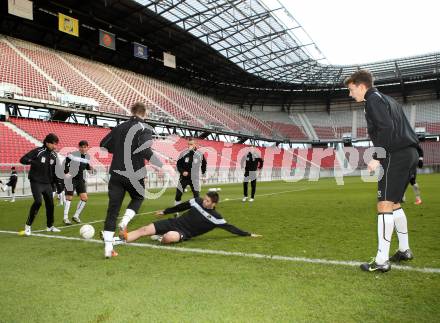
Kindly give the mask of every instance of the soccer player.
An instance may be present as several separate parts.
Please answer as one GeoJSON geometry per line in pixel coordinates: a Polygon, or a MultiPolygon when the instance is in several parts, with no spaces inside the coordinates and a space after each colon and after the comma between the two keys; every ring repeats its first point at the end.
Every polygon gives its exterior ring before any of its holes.
{"type": "MultiPolygon", "coordinates": [[[[1,186],[2,191],[7,191],[11,190],[11,201],[9,202],[15,202],[15,190],[18,179],[18,176],[15,167],[11,167],[11,174],[8,182],[3,186],[1,186]]],[[[1,180],[0,183],[1,185],[1,180]]]]}
{"type": "Polygon", "coordinates": [[[251,197],[248,202],[253,202],[255,197],[257,180],[258,174],[257,169],[261,170],[263,166],[263,159],[261,158],[259,153],[255,147],[251,147],[251,150],[247,154],[247,155],[242,158],[241,162],[241,166],[245,169],[243,186],[244,196],[242,200],[244,203],[248,198],[248,183],[251,182],[251,197]]]}
{"type": "Polygon", "coordinates": [[[113,154],[110,170],[110,178],[108,186],[109,203],[104,228],[103,236],[105,244],[104,255],[107,259],[117,255],[113,249],[113,238],[116,227],[116,222],[126,191],[130,194],[131,200],[119,225],[119,230],[125,230],[125,228],[138,211],[144,199],[145,191],[145,186],[144,179],[146,176],[145,160],[149,160],[153,165],[161,167],[162,163],[153,153],[151,148],[152,142],[152,128],[143,121],[149,112],[146,105],[142,103],[135,103],[131,108],[132,117],[127,121],[117,126],[106,136],[101,141],[100,146],[106,149],[113,154]]]}
{"type": "Polygon", "coordinates": [[[261,237],[261,235],[246,232],[228,223],[215,209],[216,206],[219,202],[219,196],[217,192],[208,192],[203,199],[199,197],[190,200],[173,207],[168,208],[157,212],[158,216],[186,211],[180,217],[161,220],[155,222],[131,232],[124,231],[122,239],[128,242],[132,242],[144,236],[153,236],[163,244],[169,244],[184,241],[206,233],[216,228],[220,228],[232,233],[240,236],[261,237]]]}
{"type": "MultiPolygon", "coordinates": [[[[421,194],[419,185],[416,181],[417,172],[415,169],[415,171],[411,176],[410,181],[410,185],[411,183],[415,196],[416,196],[414,204],[418,205],[422,204],[421,194]]],[[[416,146],[419,157],[418,163],[418,167],[421,168],[423,167],[423,158],[424,156],[422,148],[418,145],[416,146]]]]}
{"type": "Polygon", "coordinates": [[[44,200],[46,209],[47,225],[47,231],[54,232],[60,232],[60,230],[53,226],[54,220],[54,206],[52,192],[52,185],[56,180],[55,168],[57,160],[57,155],[54,151],[59,141],[58,137],[54,134],[50,132],[45,138],[43,142],[43,146],[31,150],[20,159],[20,163],[26,165],[30,165],[29,175],[30,185],[34,201],[30,209],[26,223],[24,233],[27,237],[31,235],[31,226],[42,204],[42,196],[44,200]]]}
{"type": "Polygon", "coordinates": [[[373,158],[368,164],[368,169],[371,173],[381,166],[381,177],[378,183],[378,201],[377,205],[378,219],[378,250],[375,259],[370,262],[361,265],[361,270],[373,272],[377,271],[386,272],[391,269],[390,261],[413,260],[413,255],[409,247],[407,223],[406,216],[400,204],[410,179],[417,166],[418,156],[416,148],[418,144],[418,138],[405,116],[401,106],[392,98],[381,93],[374,87],[372,74],[366,70],[358,70],[345,80],[345,84],[348,88],[350,96],[358,102],[365,101],[365,114],[369,135],[377,152],[373,154],[373,158]],[[399,242],[399,247],[396,253],[389,259],[389,252],[393,228],[396,230],[399,242]]]}
{"type": "Polygon", "coordinates": [[[195,140],[188,140],[188,149],[183,152],[180,156],[177,162],[177,169],[180,175],[178,185],[176,189],[175,202],[175,206],[181,203],[182,196],[185,189],[189,184],[192,191],[194,199],[200,196],[200,169],[201,171],[203,180],[205,178],[207,166],[207,162],[204,156],[201,152],[197,151],[197,146],[195,140]]]}
{"type": "Polygon", "coordinates": [[[66,200],[64,204],[64,225],[71,225],[71,221],[69,219],[69,211],[72,199],[75,191],[80,198],[75,212],[72,218],[73,221],[77,223],[81,223],[80,216],[81,213],[85,207],[88,199],[85,175],[85,171],[91,171],[92,169],[90,165],[90,157],[87,153],[89,146],[87,140],[82,140],[78,143],[79,150],[68,155],[65,160],[65,170],[64,168],[65,178],[64,182],[65,188],[65,196],[66,200]]]}

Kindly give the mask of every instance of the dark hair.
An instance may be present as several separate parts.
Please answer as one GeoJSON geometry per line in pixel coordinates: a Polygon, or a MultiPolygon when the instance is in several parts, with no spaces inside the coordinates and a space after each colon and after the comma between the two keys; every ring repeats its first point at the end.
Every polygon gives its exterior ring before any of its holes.
{"type": "Polygon", "coordinates": [[[85,146],[89,146],[88,142],[85,140],[81,140],[78,145],[80,147],[85,146]]]}
{"type": "Polygon", "coordinates": [[[49,133],[45,138],[43,142],[45,145],[46,143],[57,144],[59,141],[59,139],[57,135],[53,133],[49,133]]]}
{"type": "Polygon", "coordinates": [[[15,170],[16,169],[14,165],[13,167],[12,165],[11,170],[15,170]]]}
{"type": "Polygon", "coordinates": [[[355,72],[345,79],[344,83],[346,87],[347,86],[352,83],[356,85],[364,84],[367,88],[369,88],[373,87],[373,77],[370,71],[361,69],[355,72]]]}
{"type": "Polygon", "coordinates": [[[140,102],[136,102],[131,108],[131,113],[134,115],[145,115],[147,108],[147,107],[144,103],[140,102]]]}
{"type": "Polygon", "coordinates": [[[206,195],[211,199],[212,203],[218,203],[220,199],[218,193],[213,191],[209,191],[211,192],[207,192],[206,195]]]}

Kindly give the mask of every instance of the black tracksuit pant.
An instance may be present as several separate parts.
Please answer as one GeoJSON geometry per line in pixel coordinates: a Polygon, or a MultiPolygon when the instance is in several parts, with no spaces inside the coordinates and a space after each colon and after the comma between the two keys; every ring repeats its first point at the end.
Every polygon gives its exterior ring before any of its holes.
{"type": "Polygon", "coordinates": [[[48,183],[42,183],[31,181],[30,183],[32,194],[34,199],[34,203],[31,206],[26,224],[31,226],[42,204],[42,200],[44,199],[46,211],[47,223],[47,227],[52,227],[54,222],[54,206],[52,192],[52,185],[48,183]]]}
{"type": "Polygon", "coordinates": [[[255,196],[256,190],[257,178],[256,171],[250,171],[246,170],[244,176],[245,176],[243,184],[244,196],[247,197],[248,197],[248,186],[249,180],[251,183],[251,198],[253,199],[255,196]]]}
{"type": "Polygon", "coordinates": [[[143,192],[138,192],[131,184],[129,179],[125,177],[112,174],[108,186],[108,190],[109,202],[107,212],[107,216],[105,221],[104,230],[114,232],[116,228],[116,223],[124,197],[126,192],[128,192],[132,200],[128,203],[127,209],[132,209],[137,213],[141,206],[144,199],[145,190],[145,184],[143,179],[139,181],[143,189],[143,192]]]}
{"type": "Polygon", "coordinates": [[[195,189],[190,176],[185,177],[181,176],[179,180],[179,182],[178,186],[176,190],[175,201],[181,202],[182,196],[184,192],[186,187],[189,185],[192,191],[194,198],[196,198],[200,196],[200,192],[195,190],[195,189]]]}
{"type": "MultiPolygon", "coordinates": [[[[256,191],[256,185],[257,181],[256,179],[251,181],[251,198],[254,198],[256,191]]],[[[243,183],[244,195],[246,197],[248,197],[248,181],[244,181],[243,183]]]]}

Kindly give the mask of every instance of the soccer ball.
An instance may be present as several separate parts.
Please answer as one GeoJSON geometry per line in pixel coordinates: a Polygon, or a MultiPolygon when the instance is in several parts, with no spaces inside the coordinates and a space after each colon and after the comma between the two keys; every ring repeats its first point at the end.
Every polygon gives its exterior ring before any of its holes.
{"type": "Polygon", "coordinates": [[[80,233],[81,237],[87,240],[92,238],[94,236],[95,232],[95,230],[93,226],[89,224],[84,224],[80,229],[80,233]]]}

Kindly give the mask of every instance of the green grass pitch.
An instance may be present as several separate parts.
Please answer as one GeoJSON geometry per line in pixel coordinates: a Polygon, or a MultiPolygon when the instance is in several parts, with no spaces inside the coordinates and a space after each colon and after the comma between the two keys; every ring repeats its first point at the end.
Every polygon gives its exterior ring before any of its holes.
{"type": "MultiPolygon", "coordinates": [[[[280,322],[324,321],[337,322],[436,322],[440,316],[440,273],[429,273],[394,269],[385,274],[364,273],[354,266],[299,262],[228,255],[218,255],[118,245],[119,256],[110,260],[103,260],[103,245],[84,241],[52,239],[41,237],[22,237],[15,234],[0,233],[0,322],[280,322]]],[[[245,230],[261,234],[263,238],[236,237],[219,228],[208,234],[180,244],[176,247],[345,261],[366,261],[376,254],[376,183],[363,183],[359,178],[345,178],[345,186],[337,186],[333,178],[316,181],[259,183],[255,203],[224,200],[241,198],[241,185],[223,185],[220,194],[223,200],[217,208],[229,222],[245,230]],[[262,196],[258,195],[280,192],[298,189],[294,192],[262,196]]],[[[440,269],[439,231],[440,227],[440,175],[418,176],[424,203],[418,207],[413,204],[414,196],[409,188],[405,208],[409,224],[410,244],[416,258],[407,266],[440,269]]],[[[0,230],[22,231],[31,200],[25,199],[12,203],[0,200],[0,230]]],[[[107,205],[107,194],[91,194],[82,216],[84,222],[104,219],[107,205]]],[[[140,212],[162,209],[173,204],[174,190],[169,189],[159,200],[146,200],[140,212]]],[[[79,237],[79,227],[67,228],[62,226],[62,207],[56,207],[56,224],[64,230],[56,235],[79,237]]],[[[156,220],[153,215],[140,215],[133,220],[129,230],[156,220]]],[[[43,205],[33,226],[34,230],[45,228],[45,211],[43,205]]],[[[397,236],[393,235],[391,253],[397,248],[397,236]]],[[[93,224],[97,232],[103,228],[100,222],[93,224]]],[[[72,213],[78,203],[76,197],[71,208],[72,213]]],[[[157,244],[144,238],[140,243],[157,244]]],[[[185,193],[184,198],[189,198],[191,193],[185,193]]]]}

